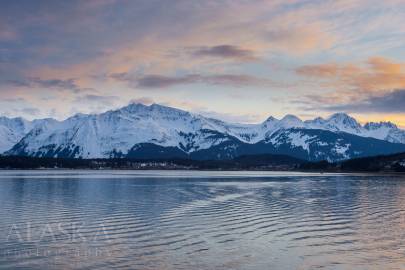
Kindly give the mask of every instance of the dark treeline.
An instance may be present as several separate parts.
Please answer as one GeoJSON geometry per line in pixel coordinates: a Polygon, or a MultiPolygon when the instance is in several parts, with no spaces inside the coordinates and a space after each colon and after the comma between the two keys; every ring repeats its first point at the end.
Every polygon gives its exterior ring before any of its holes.
{"type": "Polygon", "coordinates": [[[347,160],[340,162],[334,163],[330,163],[326,161],[316,162],[312,162],[302,163],[299,167],[299,169],[303,170],[341,172],[401,172],[405,172],[405,153],[400,153],[398,154],[377,156],[358,158],[347,160]]]}
{"type": "Polygon", "coordinates": [[[202,160],[180,159],[128,159],[124,158],[110,159],[79,159],[57,158],[43,158],[19,156],[0,156],[0,169],[39,169],[43,168],[88,169],[179,169],[236,170],[291,170],[297,168],[305,161],[291,157],[282,155],[253,155],[251,156],[241,156],[231,160],[202,160]]]}
{"type": "Polygon", "coordinates": [[[202,170],[284,170],[338,172],[378,172],[382,171],[395,172],[405,172],[405,153],[391,155],[360,158],[353,159],[332,163],[326,161],[314,162],[309,162],[285,155],[274,155],[270,154],[256,155],[248,155],[240,156],[230,160],[202,160],[180,159],[127,159],[123,158],[111,159],[80,159],[58,158],[42,158],[19,156],[0,156],[0,169],[88,169],[129,169],[133,170],[148,169],[162,169],[173,170],[180,169],[189,170],[193,169],[202,170]]]}

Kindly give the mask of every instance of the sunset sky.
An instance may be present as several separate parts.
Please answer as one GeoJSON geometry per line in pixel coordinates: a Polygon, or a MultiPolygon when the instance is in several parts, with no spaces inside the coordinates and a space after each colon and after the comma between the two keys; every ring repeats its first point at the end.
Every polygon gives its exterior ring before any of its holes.
{"type": "Polygon", "coordinates": [[[405,128],[405,0],[313,1],[300,0],[248,1],[137,0],[61,1],[35,1],[5,0],[0,2],[0,115],[21,116],[29,119],[47,117],[63,119],[76,113],[93,113],[121,107],[131,102],[156,103],[175,107],[234,122],[258,123],[272,115],[280,118],[286,114],[295,114],[303,119],[329,115],[335,112],[346,112],[363,121],[390,120],[405,128]]]}

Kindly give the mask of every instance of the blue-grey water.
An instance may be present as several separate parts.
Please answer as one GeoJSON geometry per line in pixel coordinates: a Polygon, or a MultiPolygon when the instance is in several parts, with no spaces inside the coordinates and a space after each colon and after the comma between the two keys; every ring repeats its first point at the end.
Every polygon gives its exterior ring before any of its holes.
{"type": "Polygon", "coordinates": [[[395,175],[363,175],[244,172],[116,171],[4,171],[0,173],[0,269],[244,269],[405,269],[405,176],[395,175]]]}

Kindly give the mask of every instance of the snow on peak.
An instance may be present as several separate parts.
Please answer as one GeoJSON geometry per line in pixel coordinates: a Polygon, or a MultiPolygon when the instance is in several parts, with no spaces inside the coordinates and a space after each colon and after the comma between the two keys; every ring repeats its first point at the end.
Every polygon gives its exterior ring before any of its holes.
{"type": "Polygon", "coordinates": [[[278,120],[272,117],[269,117],[266,121],[262,123],[261,128],[261,133],[262,135],[260,139],[263,139],[268,138],[277,131],[281,129],[297,128],[301,128],[305,127],[304,122],[300,119],[297,117],[293,115],[286,115],[280,120],[278,120]]]}
{"type": "Polygon", "coordinates": [[[328,120],[335,119],[354,119],[346,113],[342,112],[337,112],[339,113],[335,113],[331,115],[328,119],[328,120]]]}
{"type": "Polygon", "coordinates": [[[313,123],[321,124],[325,123],[325,119],[322,118],[322,117],[318,117],[312,120],[313,123]]]}
{"type": "Polygon", "coordinates": [[[19,118],[12,119],[0,116],[0,153],[10,149],[17,143],[23,140],[24,150],[42,154],[41,147],[52,146],[67,148],[75,148],[74,155],[86,158],[97,157],[108,157],[113,153],[126,153],[139,143],[151,143],[162,146],[170,146],[177,147],[186,152],[190,152],[202,149],[207,149],[231,138],[247,143],[255,143],[269,138],[279,130],[285,130],[293,128],[320,129],[336,132],[343,132],[395,142],[405,143],[405,131],[398,128],[390,122],[368,123],[363,127],[352,117],[344,113],[337,113],[326,119],[318,117],[312,120],[303,121],[294,115],[287,115],[280,120],[271,116],[260,124],[243,124],[231,123],[191,113],[183,110],[157,104],[147,105],[136,103],[132,103],[122,108],[98,114],[78,114],[63,121],[48,119],[29,121],[19,118]],[[80,148],[76,153],[76,147],[80,148]]]}
{"type": "Polygon", "coordinates": [[[272,116],[268,117],[261,125],[263,130],[269,131],[270,130],[274,129],[280,121],[280,120],[277,119],[272,116]]]}
{"type": "Polygon", "coordinates": [[[359,123],[352,117],[345,113],[335,113],[328,118],[327,121],[331,123],[340,123],[348,125],[359,126],[359,123]]]}
{"type": "Polygon", "coordinates": [[[84,118],[90,116],[87,114],[81,113],[77,113],[72,116],[67,119],[77,119],[84,118]]]}
{"type": "Polygon", "coordinates": [[[279,120],[272,116],[270,116],[263,122],[265,123],[270,122],[274,122],[279,121],[279,120]]]}
{"type": "Polygon", "coordinates": [[[394,123],[390,122],[369,122],[364,125],[364,127],[365,129],[370,130],[374,130],[382,128],[394,129],[398,129],[398,128],[394,123]]]}
{"type": "Polygon", "coordinates": [[[285,116],[278,122],[280,123],[280,127],[287,128],[300,127],[304,127],[304,124],[302,120],[295,116],[290,114],[289,114],[285,116]]]}
{"type": "Polygon", "coordinates": [[[345,113],[336,113],[332,115],[326,120],[326,124],[329,129],[333,131],[340,131],[357,134],[361,132],[362,127],[354,118],[350,116],[345,113]]]}
{"type": "Polygon", "coordinates": [[[172,119],[178,117],[190,117],[191,115],[189,112],[174,108],[157,104],[153,104],[148,106],[140,103],[132,103],[127,106],[113,112],[123,113],[132,116],[146,117],[153,118],[159,118],[166,119],[170,118],[172,119]]]}
{"type": "Polygon", "coordinates": [[[400,129],[394,124],[390,122],[383,122],[375,123],[373,122],[367,123],[363,126],[357,122],[354,118],[350,116],[345,113],[335,113],[325,120],[321,118],[317,118],[313,120],[309,120],[305,121],[308,128],[319,129],[323,129],[335,132],[344,132],[364,137],[370,137],[397,143],[405,143],[405,131],[400,129]]]}
{"type": "Polygon", "coordinates": [[[12,118],[4,117],[0,117],[0,154],[10,149],[17,143],[31,130],[36,127],[45,124],[43,123],[56,120],[51,119],[41,119],[30,121],[20,117],[12,118]]]}
{"type": "Polygon", "coordinates": [[[297,121],[301,122],[301,119],[296,116],[291,114],[288,114],[284,116],[281,120],[282,121],[297,121]]]}
{"type": "Polygon", "coordinates": [[[326,120],[320,117],[318,117],[312,120],[308,120],[304,121],[305,124],[307,128],[318,129],[326,129],[325,125],[326,121],[326,120]]]}

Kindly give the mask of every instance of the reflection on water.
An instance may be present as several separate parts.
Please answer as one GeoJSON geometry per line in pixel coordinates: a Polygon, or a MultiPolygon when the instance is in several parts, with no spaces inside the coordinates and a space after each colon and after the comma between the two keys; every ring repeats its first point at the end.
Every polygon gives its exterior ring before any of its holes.
{"type": "Polygon", "coordinates": [[[333,175],[268,173],[160,172],[49,172],[45,171],[27,172],[0,172],[0,268],[59,269],[244,269],[402,269],[405,258],[405,177],[397,175],[333,175]]]}

